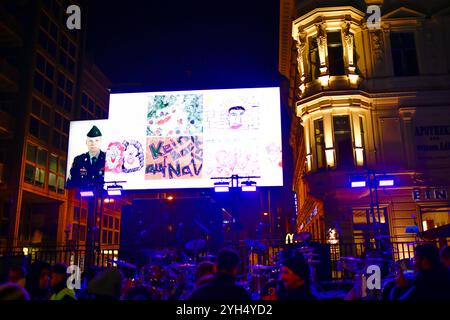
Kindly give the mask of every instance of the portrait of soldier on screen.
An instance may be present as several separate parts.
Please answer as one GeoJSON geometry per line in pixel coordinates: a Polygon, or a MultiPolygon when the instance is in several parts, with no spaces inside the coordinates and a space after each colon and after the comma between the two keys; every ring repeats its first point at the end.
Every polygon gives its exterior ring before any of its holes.
{"type": "Polygon", "coordinates": [[[88,151],[75,157],[70,170],[70,174],[67,183],[67,188],[81,188],[93,185],[94,184],[100,184],[104,182],[105,160],[106,156],[105,152],[101,151],[102,134],[98,127],[94,125],[87,134],[86,140],[86,144],[88,151]]]}

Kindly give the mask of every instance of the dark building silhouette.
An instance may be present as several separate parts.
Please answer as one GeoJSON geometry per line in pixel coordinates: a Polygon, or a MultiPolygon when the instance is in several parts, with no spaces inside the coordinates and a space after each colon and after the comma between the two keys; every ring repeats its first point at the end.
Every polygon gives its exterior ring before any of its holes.
{"type": "MultiPolygon", "coordinates": [[[[108,114],[110,80],[87,58],[85,42],[87,28],[85,16],[87,12],[84,1],[61,1],[55,0],[23,1],[7,0],[0,3],[0,247],[7,244],[16,246],[65,244],[67,240],[84,240],[86,236],[86,205],[82,203],[76,192],[65,190],[65,180],[70,120],[106,119],[108,114]],[[66,25],[67,16],[66,9],[71,4],[79,4],[82,9],[82,30],[69,30],[66,25]]],[[[119,224],[121,203],[108,200],[105,206],[103,244],[119,243],[119,224]]]]}

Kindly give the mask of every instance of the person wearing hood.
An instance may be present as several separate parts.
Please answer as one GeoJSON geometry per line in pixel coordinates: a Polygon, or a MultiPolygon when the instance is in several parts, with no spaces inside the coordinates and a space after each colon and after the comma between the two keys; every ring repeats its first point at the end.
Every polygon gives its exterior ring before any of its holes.
{"type": "Polygon", "coordinates": [[[50,286],[50,281],[51,267],[48,263],[40,261],[35,261],[31,266],[29,272],[26,277],[26,289],[30,296],[31,300],[48,300],[51,294],[49,284],[50,286]]]}
{"type": "Polygon", "coordinates": [[[419,245],[415,248],[414,263],[414,267],[416,270],[416,274],[412,281],[411,285],[406,292],[401,296],[399,300],[450,300],[450,271],[442,265],[439,256],[439,251],[436,246],[428,244],[422,244],[424,245],[419,245]]]}

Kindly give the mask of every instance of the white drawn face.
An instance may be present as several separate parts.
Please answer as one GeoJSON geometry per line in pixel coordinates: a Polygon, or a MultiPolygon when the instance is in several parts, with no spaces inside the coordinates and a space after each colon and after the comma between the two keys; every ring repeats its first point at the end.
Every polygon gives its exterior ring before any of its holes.
{"type": "Polygon", "coordinates": [[[245,114],[245,110],[239,109],[234,109],[229,111],[229,124],[231,129],[238,129],[242,127],[243,125],[243,119],[245,114]]]}

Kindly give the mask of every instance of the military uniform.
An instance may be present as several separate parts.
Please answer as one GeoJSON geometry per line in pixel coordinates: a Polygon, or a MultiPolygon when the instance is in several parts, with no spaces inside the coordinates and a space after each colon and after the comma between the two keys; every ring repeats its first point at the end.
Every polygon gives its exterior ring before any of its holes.
{"type": "MultiPolygon", "coordinates": [[[[72,166],[70,170],[70,176],[67,182],[67,188],[78,188],[89,187],[93,185],[98,185],[104,183],[104,177],[106,153],[100,150],[98,155],[92,157],[88,152],[77,156],[74,160],[72,166]]],[[[101,137],[102,135],[99,129],[94,125],[87,135],[88,139],[89,138],[101,137]]]]}
{"type": "Polygon", "coordinates": [[[98,158],[92,161],[88,152],[84,154],[77,156],[74,160],[72,166],[70,170],[70,177],[67,182],[68,186],[73,188],[80,187],[86,187],[92,184],[100,184],[104,182],[105,161],[106,157],[106,152],[100,151],[98,158]]]}

